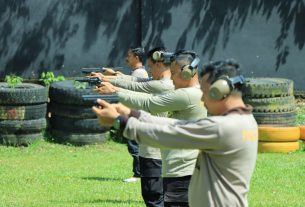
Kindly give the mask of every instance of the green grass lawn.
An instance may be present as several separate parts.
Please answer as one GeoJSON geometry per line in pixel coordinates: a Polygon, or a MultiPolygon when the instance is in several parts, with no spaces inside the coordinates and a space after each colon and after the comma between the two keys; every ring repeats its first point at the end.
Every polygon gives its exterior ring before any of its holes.
{"type": "MultiPolygon", "coordinates": [[[[123,183],[121,180],[131,175],[131,158],[128,153],[125,145],[109,141],[103,145],[95,146],[75,147],[55,144],[41,141],[34,144],[26,148],[0,147],[0,206],[10,207],[45,206],[135,206],[139,207],[144,206],[141,198],[140,189],[140,183],[123,183]]],[[[286,154],[259,154],[249,196],[250,206],[304,206],[305,202],[305,153],[304,148],[298,152],[286,154]]]]}
{"type": "Polygon", "coordinates": [[[0,147],[0,206],[22,207],[27,206],[105,206],[144,206],[142,202],[139,183],[123,183],[122,179],[126,178],[132,175],[131,170],[131,158],[128,153],[125,145],[112,142],[108,142],[102,145],[79,147],[67,146],[43,142],[38,142],[27,148],[0,147]]]}

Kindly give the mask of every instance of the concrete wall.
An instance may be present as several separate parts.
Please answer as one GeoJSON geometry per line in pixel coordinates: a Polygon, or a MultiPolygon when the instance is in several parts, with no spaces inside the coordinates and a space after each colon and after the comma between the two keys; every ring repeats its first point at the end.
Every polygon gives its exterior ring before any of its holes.
{"type": "Polygon", "coordinates": [[[69,76],[80,75],[79,68],[85,66],[111,65],[124,66],[124,56],[129,45],[142,45],[147,49],[164,44],[168,49],[173,50],[182,48],[195,50],[200,55],[202,62],[227,58],[234,58],[241,63],[244,73],[249,76],[283,77],[293,79],[297,88],[305,90],[304,78],[305,58],[305,0],[230,0],[226,1],[218,0],[68,0],[64,1],[60,0],[0,0],[0,78],[9,73],[14,73],[29,77],[35,77],[43,71],[54,71],[54,73],[69,76]]]}
{"type": "Polygon", "coordinates": [[[0,4],[0,72],[1,77],[10,73],[21,74],[27,77],[38,77],[42,71],[54,71],[55,74],[62,74],[66,76],[80,75],[79,71],[80,67],[87,66],[114,65],[123,63],[123,58],[127,49],[131,45],[136,45],[140,44],[140,15],[139,2],[130,0],[31,0],[2,0],[0,4]]]}
{"type": "Polygon", "coordinates": [[[305,90],[305,51],[304,47],[305,39],[305,0],[291,0],[287,1],[275,0],[233,0],[229,1],[213,0],[179,0],[165,1],[165,3],[161,0],[149,0],[144,2],[143,24],[142,28],[146,27],[143,34],[143,45],[156,44],[165,44],[168,48],[173,50],[183,48],[192,49],[201,54],[202,62],[228,58],[234,58],[242,65],[244,73],[248,76],[252,76],[283,77],[293,79],[297,88],[301,88],[305,90]]]}

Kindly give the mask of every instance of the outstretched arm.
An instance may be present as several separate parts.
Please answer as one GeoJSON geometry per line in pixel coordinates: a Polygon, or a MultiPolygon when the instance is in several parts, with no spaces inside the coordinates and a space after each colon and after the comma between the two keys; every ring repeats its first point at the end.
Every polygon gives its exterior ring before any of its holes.
{"type": "Polygon", "coordinates": [[[124,136],[129,139],[135,140],[139,143],[150,146],[160,148],[167,148],[190,149],[216,149],[218,141],[218,128],[216,124],[212,121],[207,119],[196,122],[181,121],[167,118],[163,118],[155,119],[151,117],[146,117],[146,122],[143,122],[143,118],[135,119],[137,118],[129,118],[126,127],[124,131],[124,136]]]}

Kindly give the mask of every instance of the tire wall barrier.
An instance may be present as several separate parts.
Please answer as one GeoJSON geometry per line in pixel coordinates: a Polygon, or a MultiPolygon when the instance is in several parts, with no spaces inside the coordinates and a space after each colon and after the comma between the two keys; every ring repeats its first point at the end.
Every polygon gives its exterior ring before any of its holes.
{"type": "Polygon", "coordinates": [[[253,114],[259,126],[260,125],[266,125],[289,126],[294,126],[296,119],[296,104],[295,99],[293,93],[293,87],[294,85],[292,80],[280,78],[264,78],[256,77],[254,78],[247,78],[246,83],[242,90],[244,102],[253,106],[253,114]]]}
{"type": "Polygon", "coordinates": [[[299,149],[300,129],[299,127],[285,127],[270,125],[265,125],[267,126],[260,125],[259,128],[259,140],[258,151],[261,152],[283,152],[285,153],[295,151],[299,149]]]}
{"type": "Polygon", "coordinates": [[[54,83],[50,86],[50,102],[49,111],[51,115],[50,120],[50,131],[53,138],[55,142],[62,143],[68,143],[76,145],[96,144],[100,144],[106,142],[106,132],[110,129],[107,127],[102,127],[98,122],[97,118],[91,109],[92,105],[91,103],[85,103],[82,99],[82,95],[97,94],[92,91],[92,88],[88,87],[85,89],[78,89],[75,85],[74,80],[67,80],[63,81],[54,83]]]}
{"type": "Polygon", "coordinates": [[[259,139],[258,152],[291,152],[299,149],[300,128],[295,126],[296,120],[296,105],[293,90],[294,85],[292,80],[280,78],[263,78],[258,77],[254,78],[247,78],[245,86],[243,88],[243,98],[245,103],[253,106],[253,115],[257,122],[259,127],[258,131],[259,133],[259,139]]]}
{"type": "Polygon", "coordinates": [[[18,85],[14,88],[11,88],[5,83],[0,82],[0,132],[1,130],[0,139],[1,144],[7,145],[20,146],[26,146],[34,142],[34,141],[43,139],[43,133],[47,126],[46,117],[48,94],[48,90],[47,88],[37,84],[25,83],[18,85]]]}

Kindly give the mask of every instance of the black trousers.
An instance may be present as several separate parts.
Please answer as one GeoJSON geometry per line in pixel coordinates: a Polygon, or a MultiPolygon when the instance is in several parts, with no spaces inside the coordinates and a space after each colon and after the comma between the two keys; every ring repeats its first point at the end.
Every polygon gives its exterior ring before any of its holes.
{"type": "Polygon", "coordinates": [[[129,153],[133,158],[133,176],[136,177],[140,177],[140,167],[138,151],[139,151],[139,147],[136,141],[132,140],[130,140],[126,139],[128,151],[129,153]]]}
{"type": "Polygon", "coordinates": [[[190,182],[191,176],[186,176],[182,177],[165,177],[163,178],[164,198],[164,206],[167,207],[187,207],[189,206],[188,201],[188,189],[190,182]]]}
{"type": "Polygon", "coordinates": [[[146,158],[140,157],[140,161],[141,183],[141,187],[142,197],[147,207],[164,207],[163,196],[163,184],[161,174],[162,161],[161,160],[146,158]]]}

